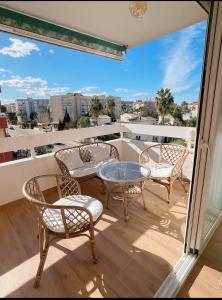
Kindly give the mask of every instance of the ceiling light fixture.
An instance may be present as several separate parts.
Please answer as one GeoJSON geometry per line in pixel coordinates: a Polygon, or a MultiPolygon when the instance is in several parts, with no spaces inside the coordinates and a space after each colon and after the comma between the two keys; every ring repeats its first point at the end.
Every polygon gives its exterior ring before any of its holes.
{"type": "Polygon", "coordinates": [[[132,16],[138,18],[138,17],[142,17],[145,13],[147,9],[147,1],[130,1],[129,8],[130,12],[132,16]]]}

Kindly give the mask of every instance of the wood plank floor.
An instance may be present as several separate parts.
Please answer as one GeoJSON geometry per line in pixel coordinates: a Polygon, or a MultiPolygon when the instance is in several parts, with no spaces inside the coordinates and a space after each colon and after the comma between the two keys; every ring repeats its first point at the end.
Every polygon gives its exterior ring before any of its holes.
{"type": "MultiPolygon", "coordinates": [[[[37,233],[36,214],[32,206],[25,199],[0,207],[0,234],[1,238],[0,257],[0,297],[152,297],[174,265],[182,254],[186,216],[187,196],[180,184],[176,182],[173,192],[173,200],[171,205],[167,204],[164,199],[167,194],[165,188],[149,181],[145,187],[145,196],[148,210],[144,211],[140,197],[129,205],[130,220],[124,223],[122,203],[116,200],[111,201],[109,210],[105,209],[102,218],[96,226],[96,240],[97,254],[99,259],[96,265],[92,264],[90,246],[88,240],[83,237],[57,241],[50,247],[45,266],[40,286],[37,290],[32,287],[39,260],[37,233]]],[[[103,202],[106,196],[100,193],[101,187],[99,180],[93,179],[81,185],[82,193],[90,195],[99,199],[103,202]]],[[[53,193],[49,192],[48,196],[53,198],[53,193]]]]}
{"type": "Polygon", "coordinates": [[[222,243],[222,223],[221,223],[203,253],[199,259],[192,272],[184,284],[182,288],[178,294],[178,297],[194,297],[199,298],[203,297],[212,298],[221,298],[222,296],[222,243]]]}

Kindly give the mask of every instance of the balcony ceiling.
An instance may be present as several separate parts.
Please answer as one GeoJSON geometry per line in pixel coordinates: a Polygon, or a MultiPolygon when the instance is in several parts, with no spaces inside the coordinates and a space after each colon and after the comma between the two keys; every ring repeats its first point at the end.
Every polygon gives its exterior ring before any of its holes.
{"type": "Polygon", "coordinates": [[[148,1],[148,9],[145,15],[141,18],[133,18],[129,12],[129,1],[38,1],[0,1],[1,6],[7,8],[38,18],[69,29],[75,30],[121,45],[126,45],[130,48],[134,47],[169,33],[176,31],[185,27],[201,21],[207,18],[206,12],[198,5],[196,1],[148,1]]]}

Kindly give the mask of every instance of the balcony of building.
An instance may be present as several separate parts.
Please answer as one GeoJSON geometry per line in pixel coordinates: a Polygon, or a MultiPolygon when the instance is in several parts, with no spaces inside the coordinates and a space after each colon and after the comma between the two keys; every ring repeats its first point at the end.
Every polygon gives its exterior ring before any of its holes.
{"type": "MultiPolygon", "coordinates": [[[[1,260],[1,297],[41,297],[45,295],[52,297],[139,297],[153,297],[165,278],[173,268],[183,253],[185,229],[189,188],[189,182],[192,173],[193,157],[193,149],[191,149],[184,166],[183,171],[187,191],[186,193],[178,181],[174,185],[171,205],[166,202],[166,188],[149,180],[145,184],[144,194],[147,205],[147,212],[143,208],[140,196],[131,203],[129,209],[130,220],[126,223],[123,218],[123,210],[121,202],[113,199],[110,204],[110,210],[105,209],[101,219],[95,228],[98,262],[95,266],[91,261],[90,246],[88,240],[84,237],[58,241],[50,248],[39,289],[33,289],[33,282],[39,261],[36,214],[35,210],[29,202],[23,198],[22,185],[28,179],[37,175],[55,173],[60,173],[53,153],[36,156],[34,147],[52,143],[58,143],[75,142],[80,139],[116,133],[120,133],[121,138],[109,142],[116,146],[120,155],[120,160],[138,161],[139,155],[151,142],[138,141],[123,138],[124,133],[139,134],[148,133],[155,136],[165,136],[170,133],[171,137],[186,139],[193,128],[184,127],[128,124],[118,124],[68,130],[61,132],[44,133],[40,135],[22,136],[1,140],[0,152],[10,151],[20,149],[30,149],[32,156],[28,158],[0,164],[1,213],[0,230],[2,239],[0,256],[1,260]]],[[[101,184],[96,178],[81,184],[82,193],[92,196],[105,203],[106,195],[101,193],[101,184]]],[[[48,185],[46,189],[47,196],[53,200],[53,186],[48,185]]]]}

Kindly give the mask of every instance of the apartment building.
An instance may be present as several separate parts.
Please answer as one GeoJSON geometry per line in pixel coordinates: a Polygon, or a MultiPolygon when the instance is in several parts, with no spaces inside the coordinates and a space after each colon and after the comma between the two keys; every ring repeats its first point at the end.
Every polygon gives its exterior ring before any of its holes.
{"type": "Polygon", "coordinates": [[[13,103],[7,103],[3,105],[6,107],[6,111],[10,113],[12,113],[16,112],[16,103],[15,102],[13,103]]]}
{"type": "Polygon", "coordinates": [[[15,107],[18,119],[18,121],[22,122],[23,121],[30,121],[31,119],[30,117],[31,113],[37,113],[39,122],[49,122],[49,116],[48,111],[49,99],[38,99],[28,98],[26,99],[17,99],[15,102],[15,107]]]}
{"type": "MultiPolygon", "coordinates": [[[[5,114],[0,112],[0,139],[5,138],[8,136],[7,133],[8,124],[7,123],[7,119],[5,114]]],[[[13,152],[11,151],[6,151],[8,152],[4,152],[0,153],[0,163],[10,161],[13,159],[13,152]]]]}
{"type": "MultiPolygon", "coordinates": [[[[86,96],[79,93],[69,93],[65,95],[55,96],[51,96],[50,99],[50,107],[51,117],[53,122],[59,122],[59,120],[63,120],[66,109],[71,119],[74,121],[77,121],[79,117],[83,116],[89,113],[89,105],[91,97],[90,96],[86,96]]],[[[115,105],[113,111],[115,119],[119,119],[121,111],[121,98],[119,97],[112,97],[113,100],[114,98],[115,105]]],[[[103,107],[103,112],[104,114],[108,114],[108,104],[107,104],[109,97],[108,97],[104,95],[97,96],[99,99],[103,107]]]]}
{"type": "Polygon", "coordinates": [[[134,102],[133,103],[133,110],[140,110],[143,117],[151,116],[155,118],[159,117],[158,116],[155,106],[155,103],[153,99],[151,98],[148,100],[137,100],[134,102]]]}

